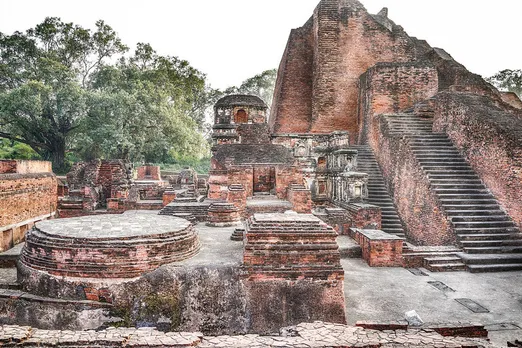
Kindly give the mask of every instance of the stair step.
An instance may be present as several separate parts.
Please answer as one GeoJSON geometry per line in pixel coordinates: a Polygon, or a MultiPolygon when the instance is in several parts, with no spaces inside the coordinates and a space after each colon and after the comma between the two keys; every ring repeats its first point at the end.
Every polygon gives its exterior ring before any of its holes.
{"type": "Polygon", "coordinates": [[[522,239],[522,233],[495,233],[487,234],[489,233],[484,233],[482,234],[457,234],[457,238],[458,237],[460,241],[473,240],[491,240],[508,239],[512,240],[517,239],[522,239]]]}
{"type": "Polygon", "coordinates": [[[520,264],[501,264],[479,265],[467,265],[467,269],[472,273],[478,273],[495,272],[518,271],[522,270],[522,263],[518,263],[520,264]]]}
{"type": "Polygon", "coordinates": [[[522,246],[498,246],[494,247],[466,247],[462,249],[467,253],[474,254],[501,254],[521,253],[522,255],[522,246]]]}
{"type": "Polygon", "coordinates": [[[442,272],[461,271],[466,271],[467,267],[464,263],[460,262],[448,262],[446,263],[427,264],[426,263],[425,268],[432,272],[442,272]]]}
{"type": "Polygon", "coordinates": [[[511,240],[507,239],[503,240],[502,239],[498,240],[461,240],[460,243],[464,249],[477,247],[482,248],[496,247],[507,246],[522,246],[522,239],[517,239],[511,240]]]}
{"type": "Polygon", "coordinates": [[[432,257],[428,257],[424,258],[424,260],[431,264],[443,263],[452,262],[459,262],[462,260],[457,256],[430,256],[432,257]]]}
{"type": "Polygon", "coordinates": [[[458,230],[462,228],[484,228],[495,227],[502,228],[511,227],[515,227],[515,226],[514,222],[510,221],[476,221],[456,222],[452,221],[452,223],[456,230],[458,230]]]}
{"type": "MultiPolygon", "coordinates": [[[[462,215],[452,216],[451,219],[452,222],[461,222],[482,221],[511,221],[509,217],[508,216],[504,214],[500,215],[480,215],[464,214],[462,215]]],[[[500,211],[496,211],[497,213],[500,211]]]]}

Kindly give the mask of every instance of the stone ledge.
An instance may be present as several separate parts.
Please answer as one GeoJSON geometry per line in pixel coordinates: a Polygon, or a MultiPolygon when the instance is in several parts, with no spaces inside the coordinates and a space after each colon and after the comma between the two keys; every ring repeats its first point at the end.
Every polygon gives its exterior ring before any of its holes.
{"type": "Polygon", "coordinates": [[[110,328],[99,331],[74,331],[42,330],[24,326],[0,326],[0,344],[21,347],[50,346],[99,347],[181,347],[340,347],[350,348],[391,347],[451,347],[455,348],[464,347],[493,347],[487,340],[478,338],[446,337],[431,329],[420,329],[375,331],[358,327],[320,322],[304,323],[291,327],[283,328],[280,335],[264,336],[253,334],[234,336],[206,336],[199,332],[161,332],[153,328],[110,328]]]}

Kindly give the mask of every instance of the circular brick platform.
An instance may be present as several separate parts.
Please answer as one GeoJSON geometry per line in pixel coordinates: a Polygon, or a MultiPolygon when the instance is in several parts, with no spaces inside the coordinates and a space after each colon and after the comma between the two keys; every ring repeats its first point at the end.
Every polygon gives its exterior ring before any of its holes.
{"type": "Polygon", "coordinates": [[[27,235],[26,242],[21,254],[20,261],[24,266],[59,276],[90,278],[132,278],[154,269],[163,264],[184,260],[193,256],[199,251],[200,245],[198,236],[192,224],[188,221],[180,218],[148,214],[124,215],[103,215],[51,220],[39,222],[27,235]]]}

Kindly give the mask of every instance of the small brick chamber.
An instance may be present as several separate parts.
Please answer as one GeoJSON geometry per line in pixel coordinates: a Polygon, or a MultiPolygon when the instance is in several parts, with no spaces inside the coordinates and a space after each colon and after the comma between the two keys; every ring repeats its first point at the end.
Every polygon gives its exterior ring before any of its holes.
{"type": "Polygon", "coordinates": [[[363,259],[372,267],[401,267],[403,264],[402,252],[404,239],[388,233],[378,230],[352,228],[351,230],[353,237],[358,243],[361,246],[363,259]]]}
{"type": "MultiPolygon", "coordinates": [[[[188,221],[180,218],[138,213],[126,213],[121,215],[102,215],[52,220],[39,222],[28,234],[20,259],[20,275],[36,275],[40,270],[59,277],[94,278],[100,279],[115,278],[135,278],[164,264],[185,260],[196,254],[200,247],[199,238],[192,224],[188,221]]],[[[29,285],[28,279],[21,279],[22,284],[29,285]]]]}

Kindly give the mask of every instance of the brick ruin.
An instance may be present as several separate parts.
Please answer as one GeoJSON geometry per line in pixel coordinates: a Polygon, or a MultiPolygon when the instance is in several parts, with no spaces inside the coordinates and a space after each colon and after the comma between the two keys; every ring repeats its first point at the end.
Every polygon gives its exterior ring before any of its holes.
{"type": "MultiPolygon", "coordinates": [[[[100,160],[77,164],[67,176],[68,188],[58,202],[58,216],[67,217],[116,213],[124,215],[76,218],[62,223],[40,223],[31,233],[20,257],[18,286],[43,302],[70,301],[75,306],[93,306],[107,311],[92,316],[98,320],[109,312],[133,325],[158,325],[166,321],[178,330],[204,330],[206,334],[239,333],[271,333],[281,327],[315,319],[345,324],[347,318],[343,286],[345,274],[340,261],[339,235],[351,236],[359,245],[363,259],[372,267],[425,267],[432,271],[467,270],[473,272],[522,270],[522,179],[522,102],[514,94],[502,93],[454,60],[447,52],[411,36],[389,18],[387,8],[372,16],[357,0],[322,0],[303,27],[292,30],[279,69],[270,117],[265,102],[253,95],[228,95],[215,104],[211,169],[207,178],[188,168],[166,179],[157,166],[148,165],[138,168],[135,180],[129,164],[120,160],[100,160]],[[204,231],[217,248],[232,248],[207,254],[214,245],[201,245],[196,230],[204,231]],[[239,252],[243,256],[217,265],[213,261],[239,252]],[[135,210],[160,210],[159,216],[126,212],[135,210]],[[233,230],[231,240],[244,242],[237,250],[228,238],[233,230]],[[227,232],[226,245],[220,237],[227,232]]],[[[0,160],[0,183],[14,193],[2,194],[2,208],[12,209],[14,199],[35,201],[33,208],[11,214],[16,221],[3,221],[3,246],[9,247],[21,240],[24,229],[17,221],[31,225],[35,218],[51,216],[56,209],[56,179],[52,173],[23,172],[24,165],[0,160]]],[[[35,304],[10,312],[25,319],[35,304]]],[[[84,329],[81,313],[74,323],[84,329]]]]}
{"type": "Polygon", "coordinates": [[[40,161],[10,160],[0,160],[0,252],[11,248],[25,239],[25,234],[36,222],[53,217],[56,211],[57,193],[57,180],[52,171],[50,162],[40,161]]]}
{"type": "MultiPolygon", "coordinates": [[[[346,209],[346,196],[351,202],[360,191],[357,184],[349,191],[341,184],[344,195],[337,192],[335,167],[339,161],[327,156],[326,161],[310,153],[322,151],[322,138],[345,132],[349,143],[342,149],[356,172],[366,173],[368,178],[360,177],[359,182],[363,191],[362,200],[381,209],[383,231],[402,237],[419,246],[456,246],[460,251],[424,262],[432,270],[466,269],[476,271],[522,269],[522,252],[520,200],[522,193],[520,174],[522,168],[521,153],[521,102],[515,95],[500,92],[457,62],[444,50],[432,47],[425,41],[410,36],[390,19],[386,8],[374,15],[368,13],[362,4],[355,0],[321,0],[309,21],[300,28],[292,30],[279,69],[269,123],[272,143],[284,145],[296,155],[298,171],[311,192],[315,210],[322,205],[346,209]],[[323,172],[330,176],[324,184],[323,172]]],[[[323,219],[335,220],[323,212],[323,219]]]]}

